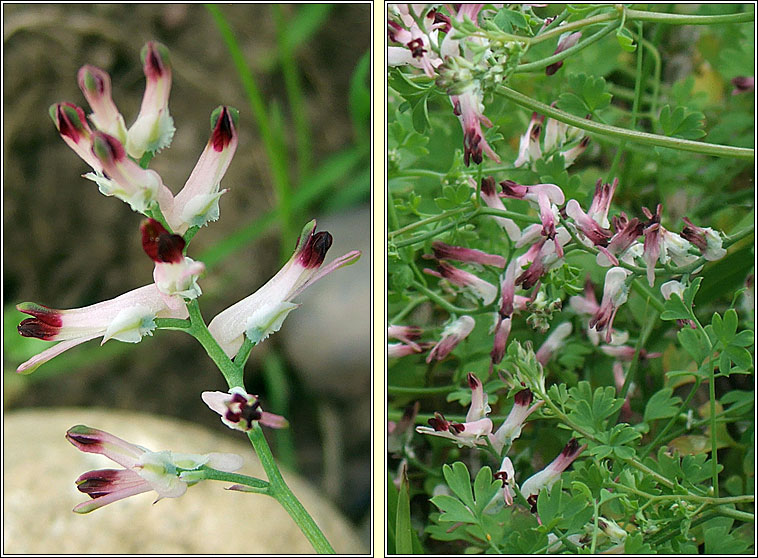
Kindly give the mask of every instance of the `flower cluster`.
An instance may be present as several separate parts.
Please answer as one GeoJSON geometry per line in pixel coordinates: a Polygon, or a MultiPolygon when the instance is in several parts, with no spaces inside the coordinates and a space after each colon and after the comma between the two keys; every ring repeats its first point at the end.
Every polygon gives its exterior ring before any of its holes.
{"type": "MultiPolygon", "coordinates": [[[[211,136],[182,190],[175,197],[156,172],[145,168],[155,154],[169,146],[175,131],[168,107],[172,72],[166,47],[150,41],[142,51],[142,61],[147,84],[139,115],[128,130],[112,99],[110,78],[104,70],[87,65],[79,71],[79,85],[93,112],[87,117],[82,108],[66,102],[51,106],[51,116],[64,141],[93,169],[85,176],[97,183],[102,194],[118,197],[147,217],[140,225],[142,248],[154,263],[153,282],[106,301],[77,309],[57,310],[28,301],[17,305],[18,310],[30,315],[17,326],[21,336],[59,342],[20,365],[17,371],[27,373],[72,347],[98,337],[136,343],[162,325],[186,330],[194,334],[201,329],[230,359],[234,358],[247,338],[253,346],[280,329],[286,316],[299,305],[291,301],[310,285],[335,270],[358,260],[361,252],[353,251],[322,266],[333,239],[327,231],[316,232],[315,219],[304,226],[291,259],[260,289],[218,314],[207,327],[191,310],[203,292],[197,282],[206,267],[186,255],[187,245],[199,228],[219,218],[219,198],[228,191],[219,186],[237,148],[237,110],[221,105],[211,114],[211,136]]],[[[76,480],[79,490],[91,496],[94,501],[79,505],[74,511],[85,513],[132,494],[155,490],[160,497],[178,497],[192,484],[203,478],[199,472],[204,466],[231,472],[243,465],[240,457],[217,454],[202,456],[152,452],[95,429],[77,425],[68,432],[67,439],[82,451],[104,454],[126,469],[93,471],[76,480]]],[[[286,418],[262,410],[258,396],[249,394],[240,385],[227,392],[204,392],[202,399],[228,427],[248,432],[258,425],[281,429],[288,425],[286,418]]]]}

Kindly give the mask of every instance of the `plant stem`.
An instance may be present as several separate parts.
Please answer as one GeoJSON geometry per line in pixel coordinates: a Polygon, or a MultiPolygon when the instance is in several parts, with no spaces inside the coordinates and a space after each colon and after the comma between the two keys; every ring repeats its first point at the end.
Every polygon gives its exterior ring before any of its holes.
{"type": "MultiPolygon", "coordinates": [[[[291,491],[283,479],[259,424],[254,422],[252,429],[248,432],[248,436],[265,471],[269,482],[268,494],[273,497],[282,505],[298,526],[317,552],[322,553],[334,553],[333,549],[312,518],[291,491]]],[[[187,305],[192,325],[189,331],[201,344],[224,376],[230,388],[235,387],[244,387],[242,369],[230,360],[210,333],[207,328],[202,317],[197,300],[192,300],[187,305]]]]}
{"type": "Polygon", "coordinates": [[[269,483],[260,479],[240,474],[222,471],[214,469],[205,466],[202,470],[204,480],[216,480],[226,482],[233,482],[252,488],[249,491],[269,495],[269,483]]]}
{"type": "Polygon", "coordinates": [[[754,150],[752,149],[699,142],[626,129],[598,123],[578,117],[535,100],[514,90],[504,86],[499,86],[496,91],[516,104],[545,115],[588,132],[627,140],[645,145],[650,145],[670,148],[720,157],[726,157],[752,161],[754,157],[754,150]]]}

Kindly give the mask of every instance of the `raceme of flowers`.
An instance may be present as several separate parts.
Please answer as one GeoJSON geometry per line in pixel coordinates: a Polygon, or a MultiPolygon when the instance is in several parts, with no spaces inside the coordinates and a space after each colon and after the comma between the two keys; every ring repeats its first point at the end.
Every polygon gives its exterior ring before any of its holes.
{"type": "MultiPolygon", "coordinates": [[[[499,52],[485,36],[469,34],[465,39],[458,38],[457,29],[478,30],[478,18],[485,4],[446,5],[451,15],[445,14],[432,4],[390,4],[387,25],[389,44],[387,51],[388,66],[408,66],[420,69],[449,95],[453,113],[459,119],[463,134],[464,165],[481,164],[485,153],[491,160],[499,163],[501,159],[484,137],[482,125],[491,129],[493,123],[485,116],[484,95],[491,87],[502,83],[506,78],[507,70],[518,58],[519,46],[514,43],[511,51],[499,52]]],[[[537,160],[550,161],[556,154],[562,156],[566,167],[570,166],[587,147],[589,139],[578,129],[534,113],[524,134],[521,138],[514,166],[533,166],[537,160]]],[[[559,38],[554,54],[559,53],[577,44],[582,33],[566,33],[559,38]]],[[[553,75],[564,63],[560,61],[546,67],[546,75],[553,75]]]]}
{"type": "MultiPolygon", "coordinates": [[[[80,308],[60,310],[27,301],[17,305],[18,310],[31,316],[18,325],[19,334],[57,343],[21,364],[16,371],[27,373],[70,348],[95,338],[135,343],[154,332],[161,319],[187,320],[189,306],[203,293],[197,281],[205,273],[205,265],[186,256],[187,244],[199,228],[219,218],[219,198],[229,190],[219,187],[238,145],[238,114],[235,108],[220,105],[210,116],[211,135],[182,190],[174,196],[157,172],[146,168],[152,156],[169,146],[176,130],[168,109],[172,72],[167,48],[151,41],[142,50],[143,68],[147,84],[139,113],[129,129],[113,101],[109,74],[89,64],[79,69],[78,83],[93,112],[87,116],[82,108],[67,102],[54,104],[49,112],[63,140],[93,169],[85,177],[95,182],[103,194],[121,199],[135,211],[146,215],[140,227],[143,250],[154,262],[153,282],[108,300],[80,308]]],[[[94,498],[73,510],[84,514],[121,498],[151,490],[158,492],[159,497],[178,497],[199,478],[190,473],[206,466],[229,472],[241,467],[241,457],[216,454],[201,456],[152,452],[95,429],[77,425],[68,432],[67,439],[82,451],[104,454],[126,469],[85,472],[77,481],[78,489],[94,498]]],[[[210,322],[209,331],[230,359],[234,357],[246,337],[255,345],[280,329],[287,314],[299,305],[291,301],[311,284],[335,270],[356,261],[361,253],[354,250],[323,267],[324,258],[333,241],[328,231],[315,232],[316,222],[311,220],[302,231],[293,256],[276,275],[259,290],[219,314],[210,322]]],[[[248,431],[257,423],[274,429],[288,426],[286,418],[262,410],[259,398],[236,386],[229,393],[203,392],[203,400],[231,428],[248,431]]]]}

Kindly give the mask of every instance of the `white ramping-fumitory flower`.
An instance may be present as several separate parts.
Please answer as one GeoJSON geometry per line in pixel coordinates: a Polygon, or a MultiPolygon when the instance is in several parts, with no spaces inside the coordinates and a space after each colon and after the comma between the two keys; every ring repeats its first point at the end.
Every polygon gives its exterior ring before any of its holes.
{"type": "Polygon", "coordinates": [[[435,412],[435,416],[427,421],[431,427],[419,426],[415,429],[418,433],[444,437],[455,441],[459,447],[465,446],[470,447],[477,445],[486,445],[486,438],[492,431],[492,421],[486,416],[491,410],[488,404],[488,397],[480,380],[470,372],[467,376],[468,384],[472,391],[470,407],[464,423],[456,423],[447,421],[441,413],[435,412]]]}
{"type": "Polygon", "coordinates": [[[144,214],[156,203],[161,209],[165,214],[173,203],[173,197],[171,191],[164,185],[160,176],[157,172],[151,169],[144,169],[128,156],[121,142],[115,137],[96,130],[92,135],[93,146],[92,151],[102,168],[102,172],[88,173],[84,176],[97,183],[100,190],[105,196],[114,196],[128,203],[133,210],[144,214]]]}
{"type": "Polygon", "coordinates": [[[145,252],[155,263],[154,276],[155,284],[162,295],[168,307],[175,310],[184,305],[184,299],[193,300],[203,293],[197,283],[197,277],[206,270],[204,264],[183,255],[185,240],[179,235],[169,233],[158,221],[151,219],[145,219],[141,225],[142,245],[145,252]]]}
{"type": "Polygon", "coordinates": [[[569,126],[554,119],[546,118],[534,111],[525,132],[520,139],[517,158],[514,162],[514,167],[521,167],[528,165],[534,171],[536,162],[543,158],[547,161],[551,161],[554,155],[558,152],[564,159],[564,167],[568,169],[585,150],[589,142],[589,137],[584,136],[584,132],[580,129],[569,126]],[[574,140],[579,140],[575,145],[574,140]]]}
{"type": "Polygon", "coordinates": [[[188,318],[188,313],[184,305],[175,309],[169,308],[163,296],[155,285],[151,284],[126,293],[113,299],[82,308],[66,310],[56,310],[34,303],[27,302],[17,305],[18,310],[32,316],[22,321],[18,327],[19,334],[26,337],[34,337],[48,341],[59,341],[61,342],[33,357],[19,366],[17,371],[29,373],[45,362],[72,347],[103,335],[102,344],[111,339],[134,343],[139,342],[144,335],[151,335],[155,327],[154,318],[188,318]]]}
{"type": "MultiPolygon", "coordinates": [[[[500,183],[503,189],[503,197],[526,200],[537,205],[540,212],[540,219],[542,223],[542,234],[547,238],[555,240],[556,236],[556,228],[555,223],[557,210],[556,206],[564,203],[565,197],[561,188],[554,184],[521,185],[511,180],[506,180],[500,183]]],[[[556,240],[554,245],[559,258],[563,256],[562,245],[556,240]]]]}
{"type": "Polygon", "coordinates": [[[560,474],[570,465],[587,446],[587,444],[580,446],[576,440],[572,438],[567,444],[557,458],[546,467],[530,477],[521,485],[520,490],[528,503],[532,505],[532,511],[536,513],[536,504],[539,493],[543,488],[550,488],[560,478],[560,474]]]}
{"type": "Polygon", "coordinates": [[[464,88],[457,94],[450,96],[454,114],[459,117],[463,132],[464,154],[464,164],[469,167],[471,160],[476,164],[482,164],[482,152],[486,153],[489,158],[498,163],[501,160],[485,139],[481,128],[481,124],[492,128],[492,122],[484,115],[483,94],[478,82],[472,81],[468,86],[464,88]]]}
{"type": "Polygon", "coordinates": [[[77,513],[87,513],[124,498],[153,490],[158,493],[157,501],[163,498],[174,498],[182,496],[190,486],[199,482],[196,471],[204,466],[227,472],[237,471],[244,463],[243,458],[235,454],[213,453],[202,455],[174,453],[170,451],[153,452],[145,448],[125,441],[109,433],[82,425],[77,425],[67,430],[66,439],[82,452],[102,454],[120,465],[125,469],[106,469],[90,471],[81,475],[76,481],[77,489],[93,499],[76,506],[73,511],[77,513]]]}
{"type": "Polygon", "coordinates": [[[589,323],[589,327],[595,329],[598,333],[606,331],[605,342],[610,344],[612,337],[612,328],[614,319],[619,307],[626,302],[629,288],[625,280],[632,272],[620,267],[612,267],[606,274],[602,301],[597,311],[589,323]]]}
{"type": "Polygon", "coordinates": [[[339,268],[355,262],[360,256],[360,251],[352,251],[334,260],[326,266],[322,267],[326,254],[332,243],[332,236],[326,230],[314,234],[317,221],[313,220],[306,225],[301,233],[294,253],[276,275],[254,293],[219,313],[209,324],[208,329],[228,356],[233,357],[242,345],[245,335],[256,344],[264,340],[272,333],[278,331],[287,315],[299,305],[290,301],[308,287],[326,275],[339,268]]]}
{"type": "Polygon", "coordinates": [[[168,104],[172,79],[171,67],[169,61],[168,51],[165,46],[155,42],[148,42],[142,50],[141,55],[146,82],[146,87],[139,113],[135,121],[127,132],[127,150],[130,156],[139,159],[146,152],[155,153],[169,146],[173,137],[175,130],[172,119],[169,113],[168,104]]]}
{"type": "Polygon", "coordinates": [[[444,259],[448,259],[483,265],[489,265],[501,268],[505,268],[506,260],[502,256],[488,253],[475,249],[449,245],[440,241],[432,241],[432,249],[434,253],[434,257],[440,260],[444,259]]]}
{"type": "Polygon", "coordinates": [[[230,428],[249,432],[257,421],[262,425],[272,428],[284,428],[288,427],[288,422],[284,417],[271,413],[262,410],[258,396],[249,394],[242,387],[233,387],[228,393],[216,391],[212,392],[208,391],[202,393],[201,397],[208,407],[220,415],[223,423],[230,428]]]}
{"type": "MultiPolygon", "coordinates": [[[[489,439],[495,449],[498,453],[502,452],[505,445],[509,445],[520,436],[525,421],[528,416],[540,407],[545,402],[541,400],[532,405],[533,397],[532,391],[528,389],[523,389],[515,394],[514,399],[514,404],[507,418],[495,433],[489,435],[489,439]]],[[[512,473],[510,479],[513,480],[512,473]]]]}
{"type": "Polygon", "coordinates": [[[219,198],[229,190],[220,190],[220,183],[235,153],[238,142],[238,136],[236,128],[238,120],[238,111],[232,107],[220,106],[214,110],[211,116],[211,135],[206,146],[182,190],[176,195],[170,208],[165,214],[166,219],[175,233],[183,234],[191,226],[204,226],[207,222],[217,220],[219,216],[219,198]]]}
{"type": "Polygon", "coordinates": [[[487,305],[492,303],[497,295],[497,287],[473,274],[449,264],[443,260],[437,261],[439,272],[428,268],[424,268],[424,273],[444,279],[455,285],[469,289],[475,297],[481,299],[483,304],[487,305]]]}
{"type": "Polygon", "coordinates": [[[549,362],[555,352],[561,348],[572,331],[573,327],[570,321],[562,323],[554,328],[553,330],[543,343],[535,355],[538,362],[544,366],[549,362]]]}
{"type": "Polygon", "coordinates": [[[92,131],[87,122],[83,109],[71,103],[58,103],[50,106],[49,113],[55,125],[66,144],[90,166],[97,172],[102,173],[102,165],[92,151],[92,131]]]}
{"type": "Polygon", "coordinates": [[[722,238],[720,234],[710,227],[706,228],[702,228],[695,225],[687,218],[683,216],[686,225],[680,234],[681,237],[690,242],[698,248],[705,259],[709,261],[714,261],[722,258],[726,255],[726,251],[722,246],[722,238]]]}
{"type": "MultiPolygon", "coordinates": [[[[572,33],[565,33],[560,37],[556,48],[553,54],[556,55],[576,45],[583,34],[580,32],[574,32],[572,33]]],[[[545,73],[549,76],[554,74],[564,65],[562,60],[549,65],[545,69],[545,73]]]]}
{"type": "Polygon", "coordinates": [[[124,120],[112,99],[110,78],[106,72],[93,66],[87,65],[81,68],[78,75],[79,86],[93,111],[91,119],[96,128],[115,137],[123,144],[131,157],[139,159],[147,152],[155,153],[169,146],[175,130],[168,108],[168,100],[171,87],[172,75],[169,60],[168,49],[162,44],[151,41],[144,46],[141,52],[144,73],[146,78],[146,87],[138,116],[128,131],[124,124],[124,120]]]}
{"type": "Polygon", "coordinates": [[[440,340],[432,349],[427,357],[426,362],[429,363],[433,360],[442,360],[464,339],[471,333],[475,326],[475,320],[469,316],[464,315],[449,324],[443,331],[440,340]]]}
{"type": "MultiPolygon", "coordinates": [[[[488,207],[505,211],[506,208],[498,194],[495,179],[491,176],[481,178],[481,186],[480,190],[481,198],[488,207]]],[[[508,218],[495,215],[491,217],[499,226],[505,230],[511,241],[516,242],[521,238],[521,231],[518,225],[512,220],[508,218]]],[[[476,182],[471,178],[469,178],[469,183],[472,188],[476,189],[476,182]]]]}

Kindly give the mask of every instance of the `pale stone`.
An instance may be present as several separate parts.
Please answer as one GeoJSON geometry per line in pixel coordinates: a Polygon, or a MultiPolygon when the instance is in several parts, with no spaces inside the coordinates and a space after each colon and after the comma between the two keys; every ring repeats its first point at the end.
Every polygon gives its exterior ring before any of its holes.
{"type": "MultiPolygon", "coordinates": [[[[225,490],[230,483],[206,481],[193,486],[181,498],[166,498],[152,505],[157,493],[149,492],[115,502],[83,516],[70,511],[89,497],[77,491],[74,480],[88,470],[121,467],[103,456],[80,452],[64,438],[71,426],[82,424],[105,431],[154,451],[167,449],[187,453],[227,452],[242,455],[246,461],[240,473],[265,479],[265,473],[242,432],[239,441],[222,436],[218,432],[173,419],[122,411],[65,408],[24,410],[6,414],[4,420],[4,516],[3,521],[4,553],[25,554],[150,554],[302,554],[314,552],[307,540],[281,506],[269,496],[225,490]]],[[[297,476],[283,472],[286,482],[323,531],[337,552],[343,554],[368,553],[368,541],[361,541],[351,526],[325,498],[297,476]]]]}

